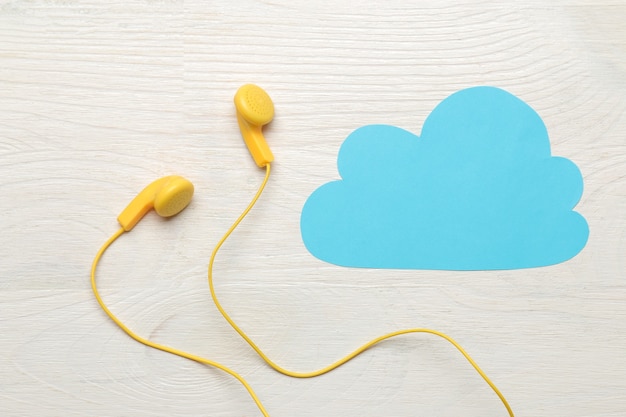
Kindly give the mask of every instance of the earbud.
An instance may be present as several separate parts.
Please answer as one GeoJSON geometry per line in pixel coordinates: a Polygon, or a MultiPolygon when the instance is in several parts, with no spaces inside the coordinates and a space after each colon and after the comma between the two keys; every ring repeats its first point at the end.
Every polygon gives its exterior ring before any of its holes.
{"type": "Polygon", "coordinates": [[[130,231],[147,212],[154,208],[157,213],[161,216],[166,217],[174,216],[183,210],[190,202],[194,191],[194,187],[191,182],[180,176],[166,176],[155,181],[150,184],[140,192],[122,212],[118,217],[118,221],[125,231],[130,231]]]}
{"type": "Polygon", "coordinates": [[[252,84],[248,84],[239,88],[234,98],[239,126],[244,140],[256,163],[260,167],[265,167],[268,163],[273,161],[274,157],[262,133],[262,126],[270,122],[274,115],[274,106],[272,101],[268,94],[261,88],[252,84]]]}

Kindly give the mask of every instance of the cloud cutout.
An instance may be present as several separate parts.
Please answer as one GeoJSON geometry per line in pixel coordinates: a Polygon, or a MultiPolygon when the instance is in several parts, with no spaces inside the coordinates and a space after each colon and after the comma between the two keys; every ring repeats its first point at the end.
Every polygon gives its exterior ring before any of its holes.
{"type": "Polygon", "coordinates": [[[494,270],[528,268],[559,264],[578,254],[587,242],[589,230],[585,219],[573,209],[582,196],[583,180],[577,166],[568,159],[551,156],[549,138],[543,121],[530,106],[506,91],[492,87],[474,87],[454,93],[439,104],[426,119],[420,136],[394,126],[372,125],[357,129],[343,142],[338,157],[338,169],[342,179],[322,185],[307,200],[301,213],[301,233],[306,248],[318,259],[341,266],[376,268],[449,270],[494,270]]]}

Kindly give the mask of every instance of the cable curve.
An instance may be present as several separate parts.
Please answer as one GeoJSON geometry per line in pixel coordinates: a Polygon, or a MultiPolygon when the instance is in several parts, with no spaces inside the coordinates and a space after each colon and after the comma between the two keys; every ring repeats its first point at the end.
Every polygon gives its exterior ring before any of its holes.
{"type": "Polygon", "coordinates": [[[271,368],[284,375],[296,378],[311,378],[325,374],[341,366],[373,346],[387,339],[410,333],[428,333],[442,338],[449,342],[461,353],[499,398],[505,407],[510,417],[515,417],[512,409],[502,393],[466,351],[451,337],[441,332],[425,328],[415,328],[395,331],[376,338],[366,343],[351,353],[328,366],[315,371],[305,372],[295,372],[286,369],[273,362],[233,320],[221,305],[215,292],[213,276],[213,267],[216,256],[220,248],[255,205],[259,199],[268,182],[271,170],[268,162],[264,179],[253,198],[248,205],[215,246],[210,258],[208,269],[208,281],[211,295],[215,305],[224,318],[231,326],[271,368]]]}
{"type": "Polygon", "coordinates": [[[216,362],[173,348],[153,342],[138,335],[131,330],[118,319],[106,306],[99,293],[96,284],[95,275],[98,264],[102,256],[109,246],[125,232],[124,228],[121,228],[109,238],[98,251],[92,264],[91,273],[91,286],[96,299],[103,310],[120,328],[132,338],[138,342],[150,347],[207,365],[214,367],[223,371],[237,379],[246,389],[262,413],[264,417],[269,417],[269,415],[253,390],[246,380],[234,371],[216,362]]]}

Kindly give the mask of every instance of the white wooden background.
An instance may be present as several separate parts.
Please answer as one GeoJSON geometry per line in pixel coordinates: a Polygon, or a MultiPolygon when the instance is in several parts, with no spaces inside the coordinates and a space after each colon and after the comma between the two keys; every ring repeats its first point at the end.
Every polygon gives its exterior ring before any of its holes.
{"type": "Polygon", "coordinates": [[[383,343],[339,370],[313,380],[293,380],[271,371],[226,324],[210,302],[205,268],[213,245],[248,202],[263,176],[242,144],[231,99],[239,85],[252,81],[264,87],[275,100],[276,119],[264,132],[276,156],[273,177],[259,205],[226,245],[216,264],[217,289],[227,310],[273,359],[290,369],[309,370],[324,366],[371,338],[399,328],[422,326],[448,332],[468,350],[507,396],[518,417],[614,417],[626,415],[626,24],[625,1],[382,1],[376,2],[309,0],[128,1],[0,0],[0,416],[260,416],[245,390],[225,373],[139,345],[120,331],[97,306],[89,287],[89,268],[98,247],[117,229],[116,216],[141,188],[160,176],[176,173],[188,177],[196,186],[196,198],[184,213],[166,222],[152,213],[107,252],[98,274],[106,303],[135,331],[156,341],[222,362],[246,376],[273,417],[462,416],[505,416],[501,403],[451,345],[429,335],[413,335],[383,343]],[[299,231],[299,213],[307,196],[322,183],[338,178],[335,164],[338,147],[353,129],[371,123],[391,123],[418,133],[429,111],[450,93],[475,85],[492,85],[507,89],[534,107],[547,123],[554,154],[573,159],[584,174],[585,191],[578,209],[590,223],[590,239],[584,251],[568,263],[539,269],[495,272],[392,271],[339,268],[314,259],[304,248],[299,231]]]}

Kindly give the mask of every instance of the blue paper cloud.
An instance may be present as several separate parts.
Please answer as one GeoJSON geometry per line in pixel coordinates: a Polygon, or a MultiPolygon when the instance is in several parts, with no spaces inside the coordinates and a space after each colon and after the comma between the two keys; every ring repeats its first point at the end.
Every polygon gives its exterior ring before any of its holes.
{"type": "Polygon", "coordinates": [[[338,156],[338,168],[342,179],[322,185],[306,201],[301,214],[301,232],[305,246],[317,258],[338,265],[355,267],[452,270],[486,270],[526,268],[551,265],[566,261],[580,252],[587,242],[589,230],[585,219],[573,209],[582,195],[583,181],[577,166],[568,159],[551,156],[549,138],[543,121],[531,107],[510,93],[494,87],[476,87],[457,92],[440,103],[427,118],[420,137],[396,127],[384,125],[369,125],[356,130],[343,143],[338,156]]]}

